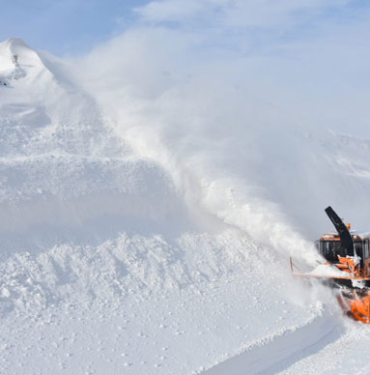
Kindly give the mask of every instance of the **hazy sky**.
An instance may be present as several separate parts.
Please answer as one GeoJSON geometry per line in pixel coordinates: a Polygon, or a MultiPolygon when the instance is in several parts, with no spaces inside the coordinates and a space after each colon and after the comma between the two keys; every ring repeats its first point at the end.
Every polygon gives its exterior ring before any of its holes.
{"type": "MultiPolygon", "coordinates": [[[[62,55],[80,54],[92,49],[95,45],[110,39],[128,28],[144,24],[163,24],[172,28],[181,28],[196,31],[200,34],[213,33],[213,44],[217,35],[219,43],[230,47],[237,41],[240,48],[262,51],[278,41],[297,41],[310,39],[327,34],[330,27],[345,28],[361,23],[368,26],[370,3],[366,0],[160,0],[154,1],[140,0],[0,0],[1,10],[0,41],[12,37],[21,37],[36,49],[45,49],[55,54],[62,55]]],[[[366,38],[370,25],[358,35],[366,38]]]]}

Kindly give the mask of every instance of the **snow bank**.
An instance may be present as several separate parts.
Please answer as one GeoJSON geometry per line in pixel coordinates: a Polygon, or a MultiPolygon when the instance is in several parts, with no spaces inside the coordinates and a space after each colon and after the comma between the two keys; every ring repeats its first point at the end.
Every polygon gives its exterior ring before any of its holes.
{"type": "MultiPolygon", "coordinates": [[[[186,374],[208,368],[221,360],[239,354],[253,342],[264,343],[284,332],[291,333],[297,329],[309,330],[313,322],[324,323],[340,313],[330,292],[318,286],[310,289],[290,277],[289,255],[312,265],[318,258],[311,241],[328,226],[322,210],[327,204],[340,202],[332,188],[338,185],[347,195],[356,180],[356,195],[366,201],[367,167],[354,152],[356,146],[367,152],[366,140],[357,140],[333,133],[302,129],[272,105],[256,99],[240,76],[239,64],[226,68],[224,64],[207,66],[208,61],[187,61],[185,57],[194,40],[159,29],[150,34],[138,29],[92,52],[84,61],[63,62],[45,53],[37,53],[15,38],[0,45],[0,78],[9,84],[0,87],[0,135],[3,140],[0,149],[0,272],[0,313],[5,322],[1,358],[5,373],[22,374],[26,368],[33,374],[63,373],[186,374]],[[168,56],[168,48],[160,48],[163,38],[168,38],[178,53],[168,56]]],[[[352,213],[344,200],[343,210],[352,213]]]]}

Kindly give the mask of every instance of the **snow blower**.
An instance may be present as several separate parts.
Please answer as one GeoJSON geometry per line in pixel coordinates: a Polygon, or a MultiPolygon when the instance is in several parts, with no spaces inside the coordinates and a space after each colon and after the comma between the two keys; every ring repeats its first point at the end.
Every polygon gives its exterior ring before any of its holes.
{"type": "Polygon", "coordinates": [[[356,320],[366,323],[370,323],[370,258],[369,253],[370,233],[364,233],[351,230],[351,224],[345,224],[331,207],[327,207],[325,211],[338,233],[331,233],[325,234],[315,243],[317,248],[321,255],[325,258],[326,262],[321,264],[309,273],[295,273],[297,268],[291,257],[290,260],[291,270],[294,277],[316,278],[326,280],[328,284],[336,290],[337,299],[340,305],[347,314],[356,320]]]}

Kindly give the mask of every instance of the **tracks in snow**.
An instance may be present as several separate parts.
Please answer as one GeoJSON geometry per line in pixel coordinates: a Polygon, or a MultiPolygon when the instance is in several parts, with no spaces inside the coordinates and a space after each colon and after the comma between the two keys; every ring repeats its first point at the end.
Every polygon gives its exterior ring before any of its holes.
{"type": "Polygon", "coordinates": [[[271,337],[266,337],[248,346],[242,353],[219,364],[202,373],[202,375],[220,375],[224,374],[233,375],[274,374],[288,368],[295,363],[307,357],[315,355],[329,345],[338,341],[343,334],[345,329],[339,320],[325,314],[323,316],[314,318],[312,321],[299,328],[295,327],[286,330],[280,334],[275,335],[271,337]]]}

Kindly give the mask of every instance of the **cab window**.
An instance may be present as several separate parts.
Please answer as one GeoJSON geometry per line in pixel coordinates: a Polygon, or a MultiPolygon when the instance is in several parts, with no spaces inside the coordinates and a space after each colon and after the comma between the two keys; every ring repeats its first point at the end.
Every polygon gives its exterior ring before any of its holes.
{"type": "Polygon", "coordinates": [[[367,259],[369,256],[369,240],[365,240],[367,241],[364,241],[364,259],[367,259]]]}

